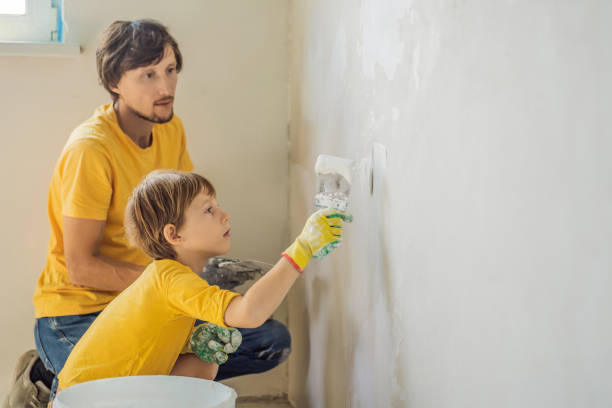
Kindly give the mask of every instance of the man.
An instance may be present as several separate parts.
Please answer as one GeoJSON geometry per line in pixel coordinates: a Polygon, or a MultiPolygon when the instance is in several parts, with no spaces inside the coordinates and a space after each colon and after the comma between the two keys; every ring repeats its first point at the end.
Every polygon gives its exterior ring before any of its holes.
{"type": "MultiPolygon", "coordinates": [[[[105,306],[140,275],[150,260],[140,249],[130,246],[124,233],[123,222],[124,210],[131,191],[151,170],[162,168],[191,171],[193,166],[186,148],[185,135],[181,120],[173,114],[173,104],[178,75],[182,67],[182,56],[175,40],[160,23],[150,20],[116,21],[106,29],[96,53],[99,80],[111,95],[112,103],[98,108],[92,117],[76,128],[68,140],[56,165],[49,190],[48,209],[51,231],[45,266],[39,278],[34,297],[36,320],[34,331],[37,352],[29,351],[19,359],[11,392],[5,402],[5,407],[44,406],[49,395],[55,392],[57,381],[54,377],[60,372],[73,347],[105,306]]],[[[221,379],[269,370],[285,360],[290,350],[290,336],[285,326],[275,320],[269,320],[257,329],[241,330],[243,337],[242,347],[220,368],[216,379],[221,379]]]]}

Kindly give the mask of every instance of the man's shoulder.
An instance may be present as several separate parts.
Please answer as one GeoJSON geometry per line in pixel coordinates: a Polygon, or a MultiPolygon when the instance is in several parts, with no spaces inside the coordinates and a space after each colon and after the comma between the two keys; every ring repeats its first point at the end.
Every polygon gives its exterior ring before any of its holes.
{"type": "Polygon", "coordinates": [[[96,148],[105,150],[107,144],[115,138],[119,128],[113,111],[109,104],[98,107],[94,112],[93,115],[76,127],[72,132],[66,144],[66,148],[96,148]]]}
{"type": "Polygon", "coordinates": [[[94,132],[73,132],[63,148],[62,156],[73,155],[93,157],[94,156],[109,156],[111,149],[109,149],[104,139],[104,137],[94,132]]]}
{"type": "Polygon", "coordinates": [[[72,132],[68,141],[71,142],[81,142],[95,144],[103,144],[107,142],[118,132],[120,128],[113,110],[110,104],[98,107],[90,117],[75,128],[72,132]]]}

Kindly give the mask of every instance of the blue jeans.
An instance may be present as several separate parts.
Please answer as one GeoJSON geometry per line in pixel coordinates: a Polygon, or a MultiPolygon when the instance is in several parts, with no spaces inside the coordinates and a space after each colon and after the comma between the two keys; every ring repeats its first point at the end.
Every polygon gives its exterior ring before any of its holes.
{"type": "MultiPolygon", "coordinates": [[[[229,355],[228,361],[219,367],[216,380],[221,380],[242,375],[258,373],[270,370],[286,360],[291,350],[291,340],[289,332],[285,325],[273,319],[268,319],[263,325],[254,329],[239,329],[243,337],[242,344],[236,352],[229,355]]],[[[56,375],[51,390],[51,398],[54,398],[58,384],[57,375],[63,367],[72,349],[88,328],[93,322],[100,312],[88,314],[38,318],[35,322],[34,333],[36,347],[42,361],[48,370],[56,375]]],[[[201,320],[195,323],[200,324],[201,320]]]]}

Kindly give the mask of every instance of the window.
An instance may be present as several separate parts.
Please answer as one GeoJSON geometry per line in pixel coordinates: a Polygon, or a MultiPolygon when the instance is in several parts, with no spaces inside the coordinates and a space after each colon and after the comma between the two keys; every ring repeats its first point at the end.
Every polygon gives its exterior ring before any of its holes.
{"type": "Polygon", "coordinates": [[[0,15],[6,14],[7,15],[24,15],[26,12],[26,0],[2,0],[0,3],[0,15]]]}
{"type": "Polygon", "coordinates": [[[63,21],[62,14],[64,0],[0,0],[0,56],[78,56],[80,52],[80,46],[74,42],[74,37],[67,43],[64,36],[65,26],[63,21]]]}
{"type": "Polygon", "coordinates": [[[60,9],[62,0],[0,0],[0,41],[26,41],[35,42],[62,41],[63,37],[61,28],[62,26],[60,9]]]}

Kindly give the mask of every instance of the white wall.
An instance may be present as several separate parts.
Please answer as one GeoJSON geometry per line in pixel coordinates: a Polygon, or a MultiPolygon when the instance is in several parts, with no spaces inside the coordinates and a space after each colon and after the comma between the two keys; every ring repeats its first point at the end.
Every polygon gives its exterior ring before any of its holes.
{"type": "MultiPolygon", "coordinates": [[[[0,275],[0,320],[2,324],[0,346],[0,396],[5,393],[17,356],[33,345],[33,309],[31,299],[37,278],[43,266],[49,231],[46,213],[47,188],[55,162],[71,130],[90,115],[97,106],[110,101],[110,97],[97,82],[95,66],[95,50],[99,34],[111,22],[118,19],[155,18],[166,24],[179,43],[184,57],[184,69],[180,76],[176,97],[175,112],[183,119],[187,133],[188,147],[197,170],[211,179],[217,188],[220,202],[232,216],[233,235],[231,256],[275,262],[287,243],[287,42],[287,3],[283,0],[261,0],[254,2],[235,0],[183,0],[179,2],[66,0],[67,40],[80,43],[83,49],[81,56],[70,58],[17,57],[0,56],[0,120],[3,143],[0,153],[0,183],[3,187],[0,203],[0,211],[3,215],[1,242],[3,265],[0,275]]],[[[286,363],[269,374],[252,377],[247,381],[233,383],[241,395],[264,394],[279,394],[286,391],[286,363]]],[[[285,320],[287,311],[281,310],[278,315],[285,320]]]]}
{"type": "Polygon", "coordinates": [[[612,105],[612,3],[605,1],[460,1],[296,0],[292,2],[290,200],[291,234],[296,235],[313,206],[315,157],[322,152],[359,160],[369,156],[374,141],[387,147],[387,168],[375,172],[375,196],[370,196],[364,178],[355,182],[352,206],[355,222],[346,228],[344,245],[327,259],[312,264],[292,293],[289,312],[295,352],[290,361],[290,397],[301,407],[606,407],[612,406],[612,279],[612,215],[612,121],[609,110],[612,105]]]}

